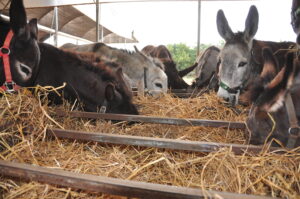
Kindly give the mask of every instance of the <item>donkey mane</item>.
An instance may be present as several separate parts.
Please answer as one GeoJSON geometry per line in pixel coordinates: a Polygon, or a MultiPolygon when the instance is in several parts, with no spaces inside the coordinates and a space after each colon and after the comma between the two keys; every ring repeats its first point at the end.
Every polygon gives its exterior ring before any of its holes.
{"type": "MultiPolygon", "coordinates": [[[[9,22],[5,21],[2,17],[1,15],[0,18],[0,23],[1,29],[0,33],[1,33],[0,35],[2,36],[3,34],[3,43],[4,41],[5,37],[10,28],[10,26],[9,22]]],[[[0,39],[2,39],[1,37],[0,39]]]]}
{"type": "Polygon", "coordinates": [[[80,59],[101,69],[105,68],[106,66],[109,70],[112,68],[117,68],[120,66],[115,62],[113,62],[109,60],[103,59],[101,56],[101,60],[98,56],[97,57],[95,53],[91,52],[81,52],[75,51],[72,49],[61,49],[64,51],[68,53],[70,53],[80,59]]]}
{"type": "Polygon", "coordinates": [[[104,46],[105,47],[109,48],[110,50],[119,51],[126,53],[130,55],[136,54],[136,52],[125,49],[119,49],[106,45],[103,43],[95,43],[95,44],[92,50],[94,52],[96,52],[104,46]]]}
{"type": "MultiPolygon", "coordinates": [[[[128,55],[137,55],[140,53],[138,52],[132,51],[125,49],[120,49],[116,48],[106,45],[103,43],[95,43],[95,44],[92,50],[93,52],[97,52],[100,49],[104,47],[104,48],[108,48],[110,50],[114,52],[120,52],[124,53],[128,55]]],[[[161,68],[159,69],[165,70],[164,66],[163,65],[160,61],[159,59],[155,58],[152,57],[144,54],[150,61],[154,62],[155,66],[161,68]]],[[[110,60],[110,58],[109,57],[101,56],[103,58],[107,58],[105,59],[110,60]]]]}
{"type": "Polygon", "coordinates": [[[90,71],[91,71],[97,74],[105,81],[115,82],[116,81],[116,77],[111,69],[103,63],[99,62],[100,63],[96,65],[90,60],[88,60],[92,58],[91,57],[85,56],[82,54],[77,52],[61,50],[64,52],[64,56],[67,58],[71,58],[68,60],[73,60],[71,61],[76,62],[76,67],[83,67],[90,71]]]}

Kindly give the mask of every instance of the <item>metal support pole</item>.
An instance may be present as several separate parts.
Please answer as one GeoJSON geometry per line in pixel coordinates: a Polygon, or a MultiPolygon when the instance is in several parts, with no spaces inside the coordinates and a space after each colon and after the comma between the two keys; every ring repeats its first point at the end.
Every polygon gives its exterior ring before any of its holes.
{"type": "Polygon", "coordinates": [[[197,53],[196,57],[198,57],[200,52],[200,44],[201,40],[200,42],[201,32],[201,0],[198,0],[198,21],[197,28],[198,26],[197,35],[197,53]]]}
{"type": "Polygon", "coordinates": [[[56,5],[54,8],[54,24],[55,28],[53,29],[55,29],[54,40],[54,46],[58,47],[58,8],[56,5]]]}
{"type": "Polygon", "coordinates": [[[99,17],[100,31],[100,41],[103,42],[104,33],[103,30],[104,29],[102,25],[101,24],[101,7],[102,9],[101,4],[100,2],[99,7],[99,17]]]}
{"type": "Polygon", "coordinates": [[[99,42],[100,34],[99,28],[100,22],[99,23],[100,19],[99,4],[99,0],[96,0],[96,42],[99,42]]]}

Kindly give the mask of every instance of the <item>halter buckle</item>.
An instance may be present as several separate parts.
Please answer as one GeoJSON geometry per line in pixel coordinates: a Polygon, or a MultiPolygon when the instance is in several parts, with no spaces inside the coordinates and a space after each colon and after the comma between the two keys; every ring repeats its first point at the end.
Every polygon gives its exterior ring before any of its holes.
{"type": "Polygon", "coordinates": [[[296,137],[300,136],[300,128],[298,127],[290,127],[288,130],[289,134],[293,136],[297,136],[296,137]]]}
{"type": "Polygon", "coordinates": [[[101,106],[99,112],[104,114],[105,112],[106,114],[106,106],[101,106]]]}
{"type": "Polygon", "coordinates": [[[10,49],[5,47],[1,47],[0,49],[0,53],[2,53],[0,55],[8,55],[10,54],[10,49]]]}
{"type": "Polygon", "coordinates": [[[11,93],[16,91],[15,90],[14,88],[16,84],[15,82],[5,82],[4,85],[6,89],[6,93],[7,92],[11,93]]]}
{"type": "Polygon", "coordinates": [[[220,81],[219,84],[219,86],[228,92],[228,93],[233,94],[238,94],[242,88],[241,86],[236,87],[232,88],[225,84],[224,82],[220,81]]]}

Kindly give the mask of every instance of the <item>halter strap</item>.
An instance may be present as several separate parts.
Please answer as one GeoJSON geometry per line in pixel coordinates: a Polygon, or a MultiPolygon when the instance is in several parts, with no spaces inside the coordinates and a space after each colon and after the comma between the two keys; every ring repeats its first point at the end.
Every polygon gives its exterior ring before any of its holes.
{"type": "Polygon", "coordinates": [[[12,75],[11,74],[9,57],[10,53],[10,48],[9,48],[11,40],[12,40],[13,34],[12,30],[10,30],[6,37],[3,45],[0,49],[0,57],[2,57],[4,69],[5,77],[5,83],[0,87],[2,91],[3,90],[8,92],[12,92],[17,90],[21,87],[17,85],[16,84],[12,79],[12,75]]]}
{"type": "Polygon", "coordinates": [[[144,87],[146,90],[148,86],[147,83],[147,78],[148,68],[144,67],[144,87]]]}
{"type": "Polygon", "coordinates": [[[102,114],[106,113],[107,109],[108,103],[106,99],[104,99],[104,101],[100,108],[99,113],[104,113],[102,114]]]}
{"type": "Polygon", "coordinates": [[[298,120],[296,114],[294,105],[292,100],[291,95],[289,92],[286,97],[285,104],[286,110],[287,108],[288,117],[290,125],[290,127],[288,131],[289,134],[288,139],[287,146],[288,148],[292,148],[296,146],[295,145],[297,141],[300,137],[300,129],[298,124],[298,120]]]}
{"type": "Polygon", "coordinates": [[[236,94],[244,87],[240,86],[232,88],[230,87],[226,84],[224,82],[220,81],[219,86],[228,92],[232,94],[236,94]]]}

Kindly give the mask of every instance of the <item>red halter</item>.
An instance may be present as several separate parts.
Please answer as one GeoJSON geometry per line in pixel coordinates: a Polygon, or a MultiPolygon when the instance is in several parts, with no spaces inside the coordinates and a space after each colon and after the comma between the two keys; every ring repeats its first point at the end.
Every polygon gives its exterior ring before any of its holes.
{"type": "Polygon", "coordinates": [[[10,50],[9,48],[11,40],[13,36],[13,34],[12,30],[10,30],[6,37],[6,38],[3,45],[0,49],[0,57],[2,57],[4,68],[5,78],[5,82],[0,88],[0,90],[3,90],[8,92],[12,92],[17,90],[21,87],[17,85],[16,84],[12,79],[12,75],[11,74],[9,58],[10,50]]]}

